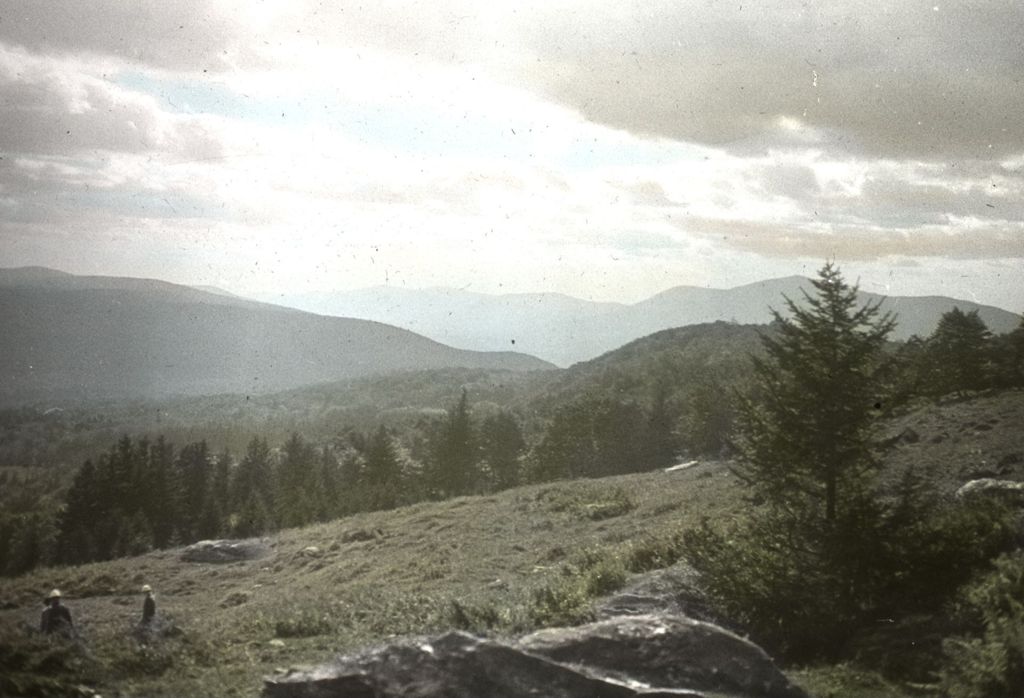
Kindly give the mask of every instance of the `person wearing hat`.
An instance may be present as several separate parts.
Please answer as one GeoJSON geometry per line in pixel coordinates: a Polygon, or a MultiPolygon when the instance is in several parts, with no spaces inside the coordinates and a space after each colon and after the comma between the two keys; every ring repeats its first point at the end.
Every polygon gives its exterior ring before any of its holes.
{"type": "Polygon", "coordinates": [[[142,625],[149,625],[155,616],[156,610],[156,605],[152,589],[150,585],[147,584],[142,587],[142,591],[145,595],[143,606],[142,619],[142,625]]]}
{"type": "Polygon", "coordinates": [[[72,618],[69,609],[61,604],[61,592],[57,589],[52,589],[45,602],[48,607],[43,611],[41,619],[41,631],[45,634],[51,634],[55,632],[66,633],[70,632],[73,628],[72,618]]]}

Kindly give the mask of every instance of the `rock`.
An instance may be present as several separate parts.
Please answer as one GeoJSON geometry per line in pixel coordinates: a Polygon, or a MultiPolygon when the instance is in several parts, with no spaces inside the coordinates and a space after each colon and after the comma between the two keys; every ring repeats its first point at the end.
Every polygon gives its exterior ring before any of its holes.
{"type": "Polygon", "coordinates": [[[250,599],[249,593],[244,591],[232,592],[221,601],[220,606],[223,608],[235,607],[247,603],[250,599]]]}
{"type": "Polygon", "coordinates": [[[712,695],[727,695],[733,698],[806,698],[806,694],[787,680],[764,651],[750,642],[716,625],[679,616],[648,615],[614,618],[575,628],[543,630],[513,642],[479,638],[459,631],[431,639],[407,640],[339,659],[318,669],[265,679],[263,698],[426,698],[439,695],[448,698],[516,698],[533,695],[551,698],[620,698],[670,696],[695,698],[712,695]]]}
{"type": "Polygon", "coordinates": [[[561,663],[584,666],[593,672],[625,682],[637,681],[651,687],[668,687],[765,698],[806,698],[806,694],[790,682],[778,669],[770,657],[757,645],[717,625],[680,616],[648,615],[613,618],[578,627],[542,630],[521,639],[517,646],[531,653],[542,655],[561,663]]]}
{"type": "Polygon", "coordinates": [[[363,529],[357,529],[346,531],[340,536],[343,543],[368,541],[383,537],[383,531],[380,529],[371,530],[363,529]]]}
{"type": "Polygon", "coordinates": [[[299,553],[300,557],[318,558],[322,556],[321,549],[317,546],[311,546],[304,547],[299,553]]]}
{"type": "Polygon", "coordinates": [[[239,561],[259,559],[270,553],[270,549],[266,543],[259,539],[229,540],[223,539],[221,540],[203,540],[186,547],[181,555],[181,560],[188,562],[213,563],[227,563],[239,561]]]}
{"type": "Polygon", "coordinates": [[[636,576],[621,590],[600,602],[594,609],[598,620],[622,616],[659,614],[678,615],[711,622],[720,622],[712,612],[710,603],[698,583],[698,572],[686,563],[677,563],[671,567],[657,570],[636,576]]]}
{"type": "Polygon", "coordinates": [[[981,496],[1002,498],[1014,502],[1024,503],[1024,482],[986,478],[970,480],[956,491],[956,497],[963,499],[981,496]]]}
{"type": "Polygon", "coordinates": [[[333,664],[310,671],[265,679],[263,698],[419,698],[517,698],[533,695],[549,698],[632,698],[636,696],[701,698],[701,694],[686,690],[653,690],[592,675],[584,668],[567,666],[494,640],[478,638],[462,632],[452,632],[433,640],[407,641],[357,655],[342,657],[333,664]]]}
{"type": "Polygon", "coordinates": [[[888,449],[903,444],[915,444],[919,442],[921,437],[917,431],[910,427],[906,427],[898,434],[882,440],[879,444],[884,448],[888,449]]]}

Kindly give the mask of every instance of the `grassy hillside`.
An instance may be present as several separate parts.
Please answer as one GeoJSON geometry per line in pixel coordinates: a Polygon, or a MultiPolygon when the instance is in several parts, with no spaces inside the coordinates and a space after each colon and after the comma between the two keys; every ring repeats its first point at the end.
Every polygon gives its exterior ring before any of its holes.
{"type": "MultiPolygon", "coordinates": [[[[544,625],[570,623],[587,617],[589,600],[622,584],[628,572],[671,562],[680,552],[677,534],[706,518],[716,521],[742,511],[742,491],[724,463],[711,461],[676,473],[661,472],[522,487],[486,497],[469,497],[361,515],[303,529],[287,530],[267,539],[272,552],[261,560],[219,565],[180,562],[180,550],[166,550],[134,558],[70,568],[43,569],[0,584],[0,670],[28,694],[46,695],[45,681],[59,682],[50,695],[67,695],[67,686],[82,684],[131,695],[256,695],[262,676],[300,664],[315,664],[341,652],[409,633],[426,633],[454,627],[510,635],[544,625]],[[42,596],[53,586],[63,588],[82,637],[79,645],[43,641],[31,629],[38,622],[42,596]],[[138,588],[145,582],[155,587],[166,633],[143,647],[131,635],[142,604],[138,588]]],[[[994,462],[998,476],[1024,480],[1024,443],[1018,427],[1024,417],[1024,390],[921,406],[885,422],[880,433],[887,477],[913,462],[942,495],[994,462]]],[[[853,663],[837,667],[796,671],[795,678],[818,691],[840,697],[931,695],[922,687],[899,689],[853,663]]]]}
{"type": "Polygon", "coordinates": [[[705,516],[719,517],[738,506],[738,487],[722,464],[711,463],[686,471],[530,486],[488,497],[459,499],[358,516],[304,529],[284,531],[270,539],[271,555],[259,560],[222,565],[181,563],[178,550],[162,551],[136,558],[63,569],[44,569],[20,578],[0,581],[0,627],[0,672],[31,685],[43,673],[63,683],[86,684],[136,695],[256,695],[262,676],[293,664],[321,662],[337,651],[349,650],[399,634],[428,632],[454,627],[507,634],[586,617],[587,584],[593,589],[614,586],[632,560],[633,567],[671,549],[674,534],[705,516]],[[44,642],[28,628],[38,623],[42,596],[55,585],[64,591],[82,637],[80,646],[44,642]],[[142,605],[138,589],[145,582],[156,588],[160,614],[171,631],[145,648],[130,635],[142,605]]]}

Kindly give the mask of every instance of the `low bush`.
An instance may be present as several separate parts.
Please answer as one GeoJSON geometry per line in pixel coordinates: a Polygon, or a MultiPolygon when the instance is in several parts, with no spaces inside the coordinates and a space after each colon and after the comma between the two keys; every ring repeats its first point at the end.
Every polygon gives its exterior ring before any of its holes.
{"type": "Polygon", "coordinates": [[[1024,695],[1024,551],[1017,551],[997,559],[993,570],[964,590],[962,599],[967,611],[975,616],[977,635],[951,638],[943,644],[948,661],[942,675],[943,692],[951,698],[995,698],[1024,695]]]}
{"type": "Polygon", "coordinates": [[[273,633],[276,638],[298,638],[311,637],[330,634],[334,628],[334,624],[328,614],[318,607],[314,608],[299,606],[295,606],[280,614],[273,621],[273,633]]]}
{"type": "Polygon", "coordinates": [[[868,501],[847,520],[829,528],[785,519],[766,512],[716,528],[706,522],[682,537],[687,557],[702,575],[702,581],[724,616],[732,619],[775,655],[789,661],[834,660],[844,655],[847,642],[861,629],[873,627],[881,619],[896,620],[913,613],[935,613],[973,573],[1014,543],[1015,520],[1010,512],[999,507],[979,508],[960,505],[948,507],[916,506],[909,509],[877,509],[883,505],[868,501]]]}

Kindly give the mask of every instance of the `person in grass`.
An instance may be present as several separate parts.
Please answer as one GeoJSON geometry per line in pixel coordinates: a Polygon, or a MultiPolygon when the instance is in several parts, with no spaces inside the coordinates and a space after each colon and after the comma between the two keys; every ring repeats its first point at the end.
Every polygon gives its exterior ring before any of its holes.
{"type": "Polygon", "coordinates": [[[156,606],[153,592],[151,586],[147,584],[142,587],[142,591],[145,595],[143,605],[142,618],[141,623],[145,626],[150,625],[154,619],[156,611],[156,606]]]}
{"type": "Polygon", "coordinates": [[[73,631],[73,623],[70,610],[61,603],[61,592],[57,589],[52,589],[45,602],[47,606],[42,613],[40,627],[43,633],[49,635],[54,633],[69,634],[73,631]]]}

